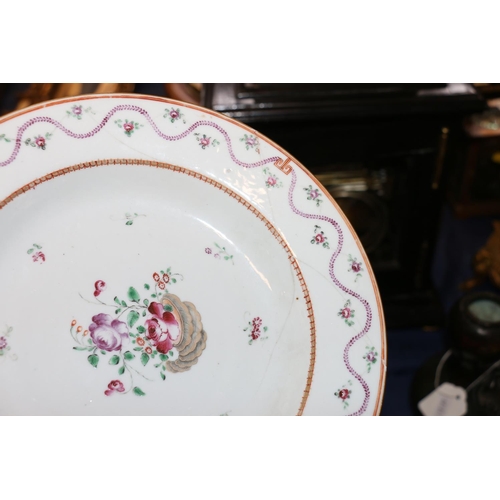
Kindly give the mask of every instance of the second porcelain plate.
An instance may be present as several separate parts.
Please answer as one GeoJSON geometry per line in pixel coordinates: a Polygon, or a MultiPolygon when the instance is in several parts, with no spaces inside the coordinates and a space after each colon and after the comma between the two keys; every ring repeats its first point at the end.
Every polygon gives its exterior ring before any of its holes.
{"type": "Polygon", "coordinates": [[[385,332],[380,301],[372,271],[360,243],[337,205],[309,172],[277,145],[245,126],[208,110],[159,98],[131,95],[82,97],[50,102],[0,119],[0,414],[53,415],[372,415],[380,412],[385,376],[385,332]]]}

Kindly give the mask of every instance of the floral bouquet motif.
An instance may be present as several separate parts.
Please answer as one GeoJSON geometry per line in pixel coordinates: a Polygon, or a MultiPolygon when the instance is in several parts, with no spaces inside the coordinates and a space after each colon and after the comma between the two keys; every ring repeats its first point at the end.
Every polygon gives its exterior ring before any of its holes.
{"type": "Polygon", "coordinates": [[[191,302],[183,302],[180,298],[166,290],[166,284],[178,282],[174,276],[181,275],[171,273],[170,268],[165,272],[161,271],[162,275],[154,273],[155,284],[153,291],[149,284],[145,284],[144,288],[153,300],[142,298],[134,287],[130,287],[127,292],[128,302],[115,296],[113,304],[109,304],[97,298],[108,288],[102,279],[95,282],[94,296],[100,305],[116,308],[113,315],[104,312],[94,315],[88,329],[78,326],[76,321],[72,320],[70,332],[77,345],[73,348],[78,351],[85,351],[89,353],[87,359],[90,365],[96,369],[106,356],[110,365],[116,366],[118,377],[129,375],[125,380],[118,379],[110,381],[104,393],[109,396],[115,393],[126,394],[131,391],[138,396],[144,396],[145,392],[133,382],[137,375],[149,381],[140,370],[151,362],[157,370],[162,381],[166,380],[165,371],[174,373],[187,371],[196,364],[206,346],[207,335],[203,328],[200,314],[191,302]]]}

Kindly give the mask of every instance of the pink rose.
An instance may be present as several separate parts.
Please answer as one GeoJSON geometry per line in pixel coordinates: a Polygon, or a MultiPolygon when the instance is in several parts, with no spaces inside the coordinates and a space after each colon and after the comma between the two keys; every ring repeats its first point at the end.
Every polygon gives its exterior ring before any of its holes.
{"type": "Polygon", "coordinates": [[[134,129],[134,124],[131,122],[128,122],[124,123],[123,127],[125,131],[130,132],[134,129]]]}
{"type": "Polygon", "coordinates": [[[145,325],[147,330],[146,337],[152,345],[156,347],[157,351],[163,354],[167,353],[173,348],[173,343],[178,337],[180,333],[180,329],[179,324],[172,313],[164,310],[162,304],[153,301],[149,306],[148,309],[152,316],[150,319],[146,320],[145,325]]]}
{"type": "Polygon", "coordinates": [[[338,397],[343,400],[347,399],[350,391],[347,389],[343,389],[338,392],[338,397]]]}
{"type": "Polygon", "coordinates": [[[108,388],[105,392],[105,395],[110,396],[114,391],[123,392],[125,390],[124,386],[122,382],[118,380],[113,380],[108,384],[108,388]]]}
{"type": "Polygon", "coordinates": [[[81,115],[82,113],[82,107],[80,106],[74,106],[73,109],[73,113],[76,115],[81,115]]]}
{"type": "Polygon", "coordinates": [[[4,349],[7,345],[7,341],[5,337],[0,337],[0,350],[4,349]]]}
{"type": "Polygon", "coordinates": [[[109,352],[121,350],[122,346],[128,342],[129,338],[128,329],[126,324],[118,320],[107,314],[101,313],[92,318],[93,323],[90,324],[89,328],[91,337],[94,343],[98,348],[109,352]]]}
{"type": "Polygon", "coordinates": [[[342,309],[341,313],[342,317],[346,318],[347,320],[350,317],[351,311],[347,306],[346,308],[342,309]]]}
{"type": "Polygon", "coordinates": [[[38,147],[44,149],[45,147],[46,142],[44,137],[40,136],[39,135],[36,139],[35,137],[35,142],[38,147]]]}
{"type": "Polygon", "coordinates": [[[275,185],[277,181],[275,177],[270,176],[267,180],[267,184],[271,185],[269,186],[273,186],[275,185]]]}
{"type": "Polygon", "coordinates": [[[359,272],[361,269],[361,264],[357,262],[353,262],[351,266],[352,271],[357,272],[359,272]]]}
{"type": "Polygon", "coordinates": [[[325,240],[324,236],[322,236],[324,235],[320,233],[315,236],[315,239],[318,244],[319,243],[323,243],[325,240]]]}
{"type": "Polygon", "coordinates": [[[319,194],[318,190],[311,190],[309,194],[312,200],[316,199],[319,195],[319,194]]]}
{"type": "Polygon", "coordinates": [[[210,138],[202,137],[204,138],[200,139],[200,144],[201,142],[202,147],[205,147],[209,145],[210,143],[210,138]]]}
{"type": "Polygon", "coordinates": [[[366,359],[370,362],[373,362],[375,358],[375,353],[372,351],[371,351],[366,355],[366,359]]]}
{"type": "Polygon", "coordinates": [[[254,138],[249,137],[246,141],[246,144],[251,147],[253,147],[254,146],[256,142],[254,138]]]}
{"type": "Polygon", "coordinates": [[[171,118],[175,120],[176,119],[179,117],[179,113],[175,110],[171,110],[170,113],[169,112],[171,118]]]}
{"type": "Polygon", "coordinates": [[[207,247],[206,249],[205,247],[205,251],[207,254],[211,254],[212,252],[212,250],[211,249],[207,247]]]}

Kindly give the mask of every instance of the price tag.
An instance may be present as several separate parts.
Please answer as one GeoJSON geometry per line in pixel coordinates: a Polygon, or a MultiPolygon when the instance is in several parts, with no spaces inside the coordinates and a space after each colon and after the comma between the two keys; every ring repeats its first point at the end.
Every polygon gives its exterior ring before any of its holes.
{"type": "Polygon", "coordinates": [[[436,389],[418,403],[418,408],[424,416],[461,416],[467,414],[467,393],[464,388],[448,383],[443,383],[436,389]]]}

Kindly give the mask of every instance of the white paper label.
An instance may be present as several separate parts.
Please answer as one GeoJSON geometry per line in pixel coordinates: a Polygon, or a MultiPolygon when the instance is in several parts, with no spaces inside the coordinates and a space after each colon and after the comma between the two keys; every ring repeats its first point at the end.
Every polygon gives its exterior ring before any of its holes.
{"type": "Polygon", "coordinates": [[[467,413],[467,394],[464,388],[448,383],[443,383],[436,389],[418,403],[418,408],[424,416],[461,416],[467,413]]]}

